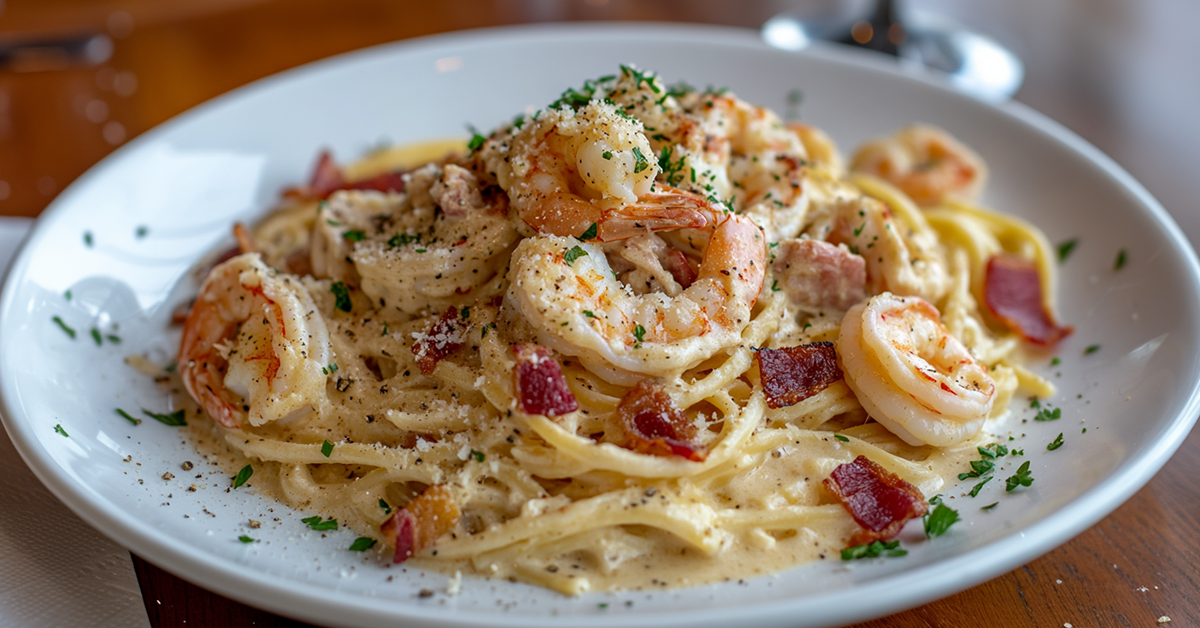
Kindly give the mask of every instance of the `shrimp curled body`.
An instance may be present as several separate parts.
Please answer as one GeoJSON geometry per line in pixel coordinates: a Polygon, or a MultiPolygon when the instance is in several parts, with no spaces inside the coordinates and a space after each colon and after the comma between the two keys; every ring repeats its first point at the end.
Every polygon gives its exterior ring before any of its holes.
{"type": "Polygon", "coordinates": [[[286,418],[318,405],[323,398],[330,351],[328,332],[307,289],[294,276],[278,273],[265,265],[257,252],[234,257],[211,270],[185,322],[180,349],[181,377],[190,395],[206,412],[225,427],[236,428],[245,419],[255,426],[286,418]]]}
{"type": "Polygon", "coordinates": [[[935,205],[951,197],[972,201],[982,190],[987,180],[987,169],[982,157],[943,130],[932,126],[914,125],[905,128],[888,137],[874,140],[860,147],[852,159],[851,170],[874,175],[890,182],[903,191],[920,206],[935,205]]]}
{"type": "Polygon", "coordinates": [[[996,396],[996,386],[985,367],[975,362],[965,346],[946,330],[936,309],[923,299],[883,293],[860,303],[849,310],[843,321],[837,347],[847,382],[869,415],[909,444],[945,447],[960,443],[976,434],[989,414],[996,396]]]}
{"type": "Polygon", "coordinates": [[[541,236],[525,239],[515,251],[509,276],[510,287],[505,301],[535,329],[540,341],[563,354],[577,356],[586,367],[615,384],[632,385],[647,377],[676,377],[720,351],[739,343],[763,284],[766,265],[766,246],[761,230],[749,219],[740,215],[720,214],[708,226],[712,233],[695,281],[674,298],[657,291],[638,295],[616,279],[601,247],[566,237],[541,236]]]}

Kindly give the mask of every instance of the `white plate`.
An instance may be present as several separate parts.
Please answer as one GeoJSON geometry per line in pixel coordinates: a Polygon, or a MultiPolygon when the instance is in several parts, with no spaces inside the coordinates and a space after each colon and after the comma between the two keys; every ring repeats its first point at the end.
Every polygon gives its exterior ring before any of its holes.
{"type": "Polygon", "coordinates": [[[255,606],[320,623],[354,626],[522,625],[600,625],[618,621],[628,626],[826,625],[870,618],[944,596],[1005,572],[1047,551],[1098,521],[1149,480],[1179,445],[1200,411],[1200,302],[1196,259],[1177,226],[1140,186],[1102,154],[1053,122],[1016,104],[989,106],[929,80],[907,76],[874,56],[822,49],[799,55],[769,49],[748,31],[674,26],[586,26],[512,29],[456,34],[369,49],[285,73],[206,104],[139,138],[101,163],[64,192],[43,216],[15,264],[0,306],[0,382],[6,427],[27,463],[53,492],[84,519],[143,557],[193,582],[255,606]],[[1013,420],[1037,481],[1029,489],[1004,494],[1005,469],[975,500],[952,491],[964,521],[936,541],[922,542],[910,527],[910,555],[901,559],[818,564],[744,582],[674,591],[587,595],[571,599],[529,586],[467,578],[458,597],[444,596],[446,576],[388,567],[379,555],[346,552],[353,535],[344,529],[323,539],[299,523],[302,514],[243,489],[225,493],[229,478],[201,459],[179,431],[149,420],[136,428],[114,414],[114,408],[165,410],[167,401],[154,385],[122,363],[123,355],[146,352],[168,361],[177,342],[166,326],[170,311],[192,289],[187,269],[201,256],[227,240],[231,221],[262,215],[284,186],[304,180],[320,147],[348,160],[384,139],[399,143],[464,134],[467,122],[484,129],[550,102],[564,89],[630,62],[697,85],[727,86],[746,99],[784,111],[791,91],[802,89],[801,117],[826,129],[844,149],[914,120],[938,123],[980,151],[993,170],[986,203],[1036,221],[1054,242],[1077,237],[1081,243],[1062,268],[1061,315],[1078,330],[1060,346],[1061,366],[1040,365],[1059,386],[1063,419],[1043,424],[1018,400],[1013,420]],[[125,342],[96,347],[87,330],[114,325],[125,342]],[[50,320],[57,315],[80,331],[73,341],[50,320]],[[1113,260],[1122,247],[1129,253],[1126,268],[1114,273],[1113,260]],[[1044,447],[1061,431],[1067,444],[1053,453],[1044,447]],[[248,517],[268,522],[261,530],[247,531],[248,517]],[[422,587],[440,592],[427,600],[415,596],[422,587]],[[247,532],[262,542],[246,545],[236,539],[247,532]],[[198,463],[190,475],[179,469],[184,459],[198,463]],[[193,481],[204,490],[184,492],[193,481]],[[988,513],[980,505],[1001,502],[988,513]]]}

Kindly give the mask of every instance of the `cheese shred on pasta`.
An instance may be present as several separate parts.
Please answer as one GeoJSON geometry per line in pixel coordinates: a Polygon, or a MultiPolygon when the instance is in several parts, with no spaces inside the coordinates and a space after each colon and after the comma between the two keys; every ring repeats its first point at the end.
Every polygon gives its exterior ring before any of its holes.
{"type": "Polygon", "coordinates": [[[823,558],[836,559],[859,524],[821,485],[835,467],[863,455],[930,496],[949,488],[980,446],[995,441],[1009,401],[1019,388],[1042,398],[1053,394],[1052,385],[1019,364],[1023,337],[988,306],[988,267],[998,255],[1025,263],[1040,282],[1044,314],[1053,322],[1054,269],[1047,240],[1034,225],[975,204],[987,173],[982,160],[943,131],[918,125],[862,147],[847,164],[826,134],[721,92],[669,87],[652,74],[623,66],[620,73],[569,91],[555,104],[424,163],[410,163],[413,149],[379,151],[340,174],[358,181],[403,169],[392,191],[304,189],[239,239],[244,253],[212,269],[184,329],[180,377],[229,449],[254,463],[256,487],[307,513],[321,513],[388,548],[413,541],[413,561],[431,569],[519,580],[571,594],[592,590],[675,587],[752,576],[823,558]],[[831,343],[843,375],[781,401],[757,351],[831,343]],[[438,538],[404,540],[389,523],[403,509],[438,538]],[[655,406],[659,423],[633,425],[623,411],[639,399],[655,406]],[[417,503],[437,486],[437,504],[417,503]],[[957,350],[953,368],[938,361],[957,350]]]}

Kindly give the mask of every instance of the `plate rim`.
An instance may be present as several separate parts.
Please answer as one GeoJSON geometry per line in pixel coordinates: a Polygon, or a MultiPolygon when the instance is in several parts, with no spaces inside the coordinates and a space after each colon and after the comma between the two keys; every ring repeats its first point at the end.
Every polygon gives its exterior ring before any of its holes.
{"type": "MultiPolygon", "coordinates": [[[[241,576],[237,562],[206,553],[180,550],[163,534],[126,513],[97,505],[100,495],[63,477],[25,423],[10,415],[30,416],[8,377],[0,377],[0,417],[23,461],[56,497],[85,521],[126,548],[138,547],[138,555],[182,578],[252,606],[296,618],[338,625],[383,625],[402,617],[431,627],[476,626],[484,614],[405,604],[398,615],[394,598],[349,597],[340,600],[323,597],[330,589],[306,582],[275,578],[260,582],[241,576]],[[352,611],[354,623],[346,623],[352,611]]],[[[1061,545],[1113,512],[1152,478],[1183,442],[1200,416],[1200,383],[1193,383],[1181,410],[1145,454],[1112,471],[1104,491],[1093,491],[1071,500],[1039,522],[967,552],[857,586],[822,595],[820,607],[837,610],[806,609],[815,626],[870,619],[942,598],[1004,573],[1061,545]],[[871,595],[895,587],[900,579],[921,583],[908,596],[871,595]],[[981,567],[975,560],[981,553],[998,551],[1003,555],[981,567]]],[[[583,35],[666,36],[689,40],[703,36],[716,38],[718,44],[772,49],[758,38],[757,31],[735,27],[665,23],[588,22],[504,26],[450,32],[385,43],[332,56],[264,77],[204,102],[147,131],[100,161],[65,189],[41,215],[52,218],[65,211],[75,194],[112,168],[123,157],[200,115],[302,76],[363,62],[371,57],[410,54],[463,44],[494,44],[529,38],[552,39],[583,35]]],[[[818,44],[798,54],[916,81],[959,98],[981,103],[994,112],[1031,127],[1070,150],[1119,184],[1180,252],[1194,285],[1200,286],[1200,261],[1181,228],[1151,194],[1115,161],[1069,129],[1022,103],[989,101],[964,94],[932,74],[892,65],[874,53],[818,44]]],[[[630,626],[702,626],[726,622],[723,612],[679,610],[664,614],[620,616],[630,626]]],[[[40,218],[13,256],[0,299],[0,313],[10,311],[16,290],[7,279],[25,273],[29,261],[26,252],[51,222],[40,218]]],[[[782,599],[734,609],[740,621],[752,621],[765,626],[789,626],[785,611],[796,606],[795,600],[782,599]]],[[[487,626],[550,625],[555,616],[487,615],[487,626]]],[[[572,616],[570,621],[581,626],[608,625],[611,616],[572,616]]]]}

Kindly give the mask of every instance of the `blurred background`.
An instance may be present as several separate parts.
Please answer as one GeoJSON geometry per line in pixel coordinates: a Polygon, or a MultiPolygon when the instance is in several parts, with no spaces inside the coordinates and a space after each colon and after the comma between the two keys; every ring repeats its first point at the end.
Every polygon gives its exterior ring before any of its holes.
{"type": "MultiPolygon", "coordinates": [[[[365,46],[441,32],[506,24],[585,20],[625,20],[717,23],[758,29],[771,17],[786,11],[811,14],[826,9],[838,0],[771,0],[728,2],[719,0],[461,0],[434,2],[379,0],[0,0],[0,215],[35,216],[73,179],[121,144],[197,104],[252,81],[301,64],[365,46]]],[[[1025,62],[1025,80],[1014,98],[1066,125],[1116,159],[1159,198],[1194,240],[1200,236],[1200,214],[1193,202],[1200,190],[1192,173],[1200,158],[1200,118],[1193,113],[1200,98],[1200,54],[1192,41],[1193,25],[1200,22],[1200,2],[1189,0],[913,0],[897,3],[899,11],[939,14],[996,40],[1025,62]]]]}

